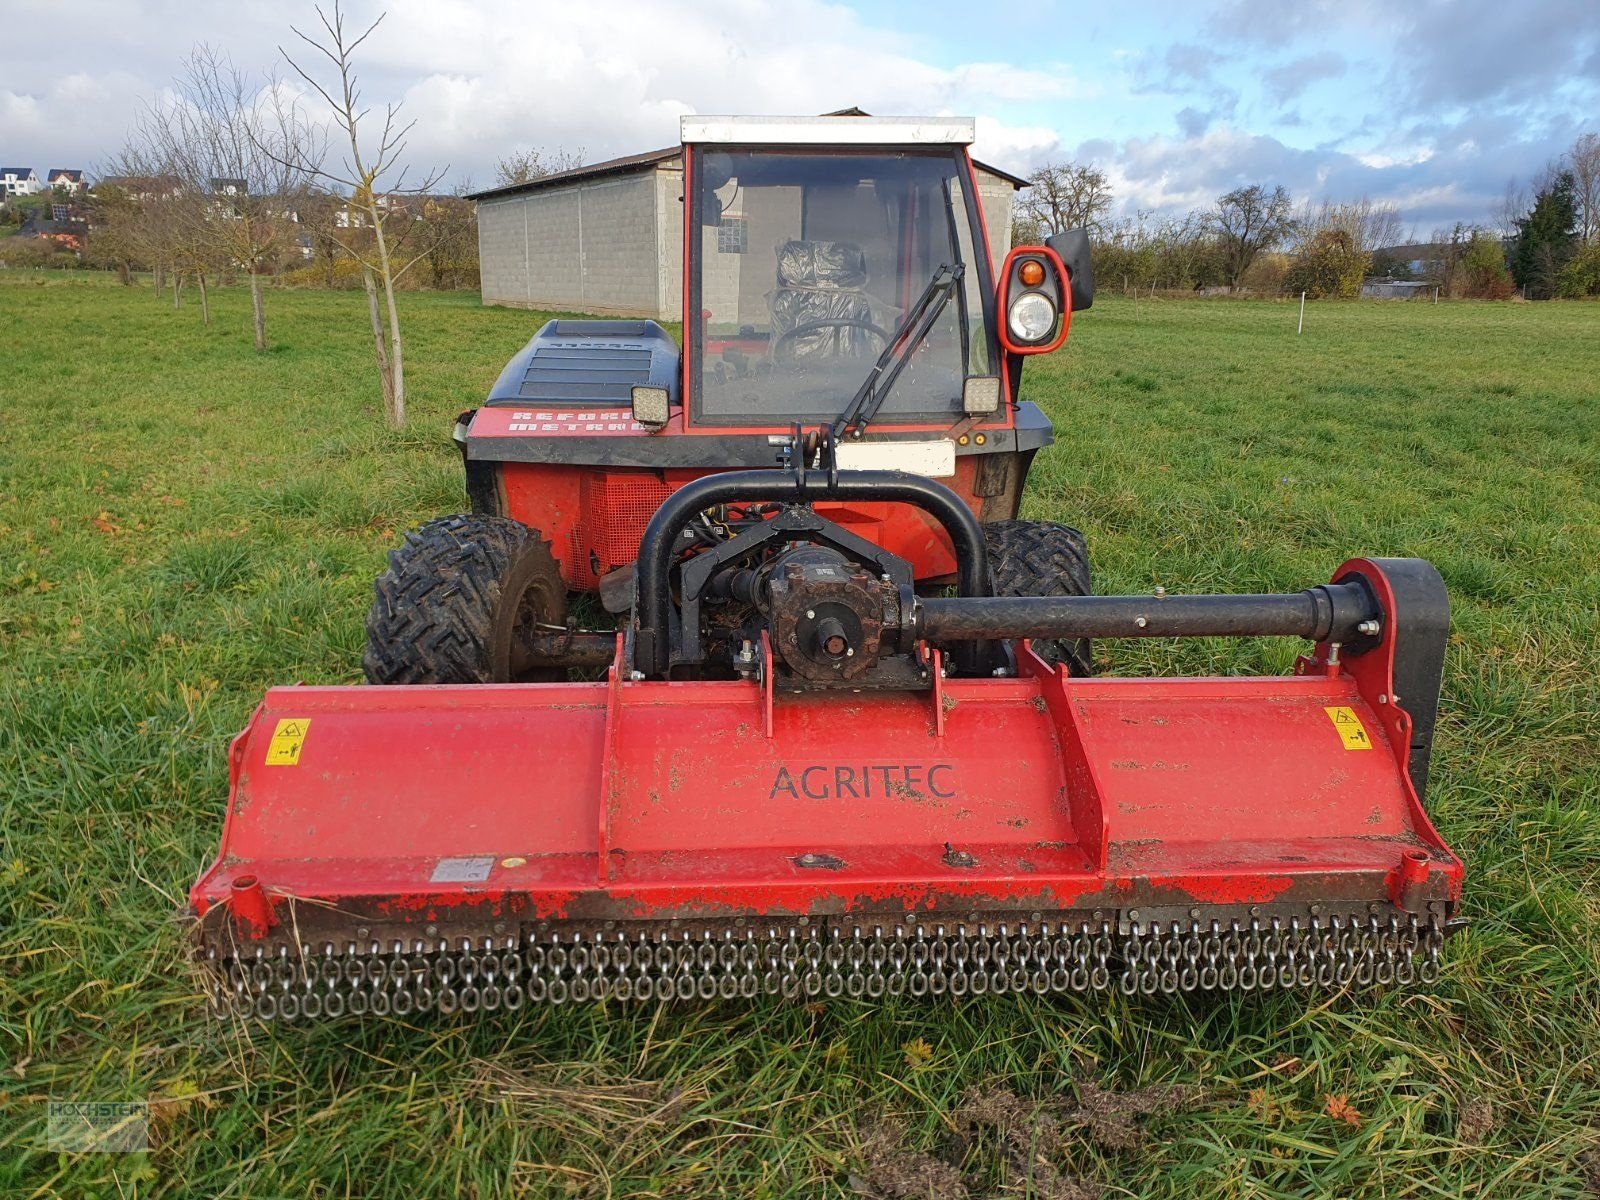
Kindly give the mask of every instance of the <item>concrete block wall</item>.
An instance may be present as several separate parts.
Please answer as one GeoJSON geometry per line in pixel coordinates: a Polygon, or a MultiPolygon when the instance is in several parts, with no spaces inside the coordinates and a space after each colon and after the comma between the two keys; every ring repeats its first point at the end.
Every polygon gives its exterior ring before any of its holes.
{"type": "Polygon", "coordinates": [[[1011,234],[1015,188],[1010,182],[978,169],[978,197],[988,235],[993,268],[996,275],[1011,247],[1011,234]]]}
{"type": "Polygon", "coordinates": [[[630,316],[660,316],[661,304],[661,248],[657,230],[657,186],[652,172],[535,191],[479,204],[480,264],[484,303],[630,316]]]}

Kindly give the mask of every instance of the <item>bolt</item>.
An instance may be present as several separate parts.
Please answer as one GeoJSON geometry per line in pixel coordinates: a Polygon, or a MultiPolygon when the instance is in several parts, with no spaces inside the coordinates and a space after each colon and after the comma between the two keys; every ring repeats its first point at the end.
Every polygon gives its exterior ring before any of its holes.
{"type": "Polygon", "coordinates": [[[806,612],[806,619],[815,619],[816,614],[814,610],[808,609],[806,612]]]}
{"type": "Polygon", "coordinates": [[[992,673],[993,677],[999,678],[1003,678],[1007,676],[1009,671],[1004,667],[996,667],[992,673]]]}
{"type": "Polygon", "coordinates": [[[1148,623],[1147,618],[1140,616],[1136,618],[1134,623],[1136,627],[1142,629],[1147,627],[1148,623]]]}
{"type": "Polygon", "coordinates": [[[358,927],[357,932],[357,936],[364,939],[370,936],[370,931],[368,927],[358,927]]]}
{"type": "Polygon", "coordinates": [[[635,682],[643,681],[646,678],[643,672],[636,670],[632,670],[629,674],[629,680],[635,682]]]}
{"type": "Polygon", "coordinates": [[[1363,635],[1370,636],[1375,636],[1380,632],[1381,628],[1380,622],[1375,619],[1368,619],[1360,622],[1356,627],[1357,632],[1363,635]]]}
{"type": "Polygon", "coordinates": [[[846,649],[846,657],[851,657],[855,655],[855,651],[853,647],[851,647],[846,649]]]}
{"type": "Polygon", "coordinates": [[[1155,597],[1159,599],[1166,597],[1166,589],[1162,586],[1158,585],[1154,590],[1155,597]]]}
{"type": "Polygon", "coordinates": [[[1378,703],[1381,705],[1387,704],[1388,698],[1386,694],[1380,694],[1378,697],[1378,703]]]}
{"type": "MultiPolygon", "coordinates": [[[[427,936],[432,937],[437,936],[438,932],[438,925],[430,924],[425,927],[425,932],[427,936]]],[[[363,936],[365,935],[365,930],[360,931],[363,936]]]]}

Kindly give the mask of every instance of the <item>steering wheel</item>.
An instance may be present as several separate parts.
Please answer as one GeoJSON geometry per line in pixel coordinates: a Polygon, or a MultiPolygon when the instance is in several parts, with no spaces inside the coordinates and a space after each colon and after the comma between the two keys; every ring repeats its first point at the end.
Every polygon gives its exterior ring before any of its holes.
{"type": "Polygon", "coordinates": [[[834,328],[858,328],[870,333],[886,346],[890,339],[889,333],[870,321],[863,319],[841,317],[837,318],[822,318],[804,323],[782,333],[771,347],[770,354],[774,361],[793,361],[795,357],[792,350],[794,339],[819,329],[834,328]],[[787,353],[780,353],[786,347],[792,347],[787,353]]]}

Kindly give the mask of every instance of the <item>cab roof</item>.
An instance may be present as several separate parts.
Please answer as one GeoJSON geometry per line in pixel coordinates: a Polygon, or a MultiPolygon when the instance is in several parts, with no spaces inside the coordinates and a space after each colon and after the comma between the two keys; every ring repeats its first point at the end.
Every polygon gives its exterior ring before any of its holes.
{"type": "Polygon", "coordinates": [[[680,137],[683,144],[798,145],[970,145],[975,137],[973,117],[870,116],[842,115],[810,116],[728,116],[686,115],[680,118],[680,137]]]}

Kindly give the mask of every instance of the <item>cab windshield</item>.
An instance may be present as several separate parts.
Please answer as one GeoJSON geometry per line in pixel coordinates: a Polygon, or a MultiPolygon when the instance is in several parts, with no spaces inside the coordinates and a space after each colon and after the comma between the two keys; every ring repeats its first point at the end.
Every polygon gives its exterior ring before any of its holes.
{"type": "Polygon", "coordinates": [[[730,151],[702,149],[693,163],[695,243],[689,329],[696,419],[709,424],[778,424],[835,419],[844,410],[914,305],[943,266],[959,269],[961,281],[876,411],[876,423],[937,420],[960,413],[964,378],[993,373],[983,300],[987,265],[974,230],[976,204],[953,152],[730,151]]]}

